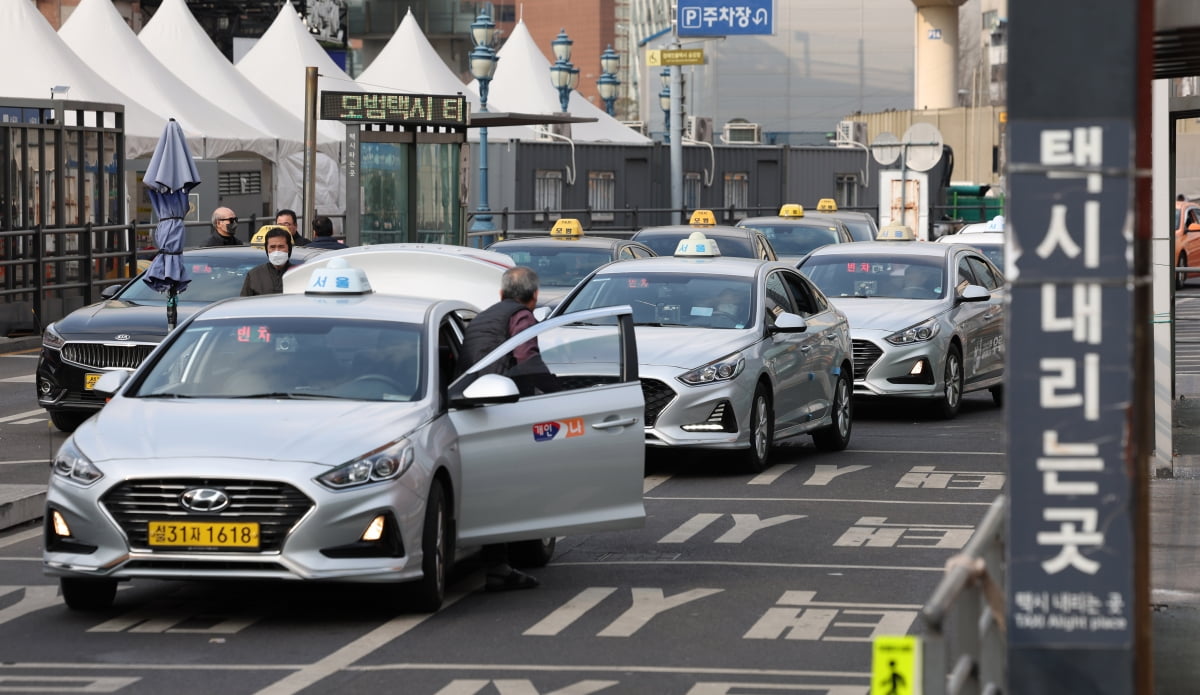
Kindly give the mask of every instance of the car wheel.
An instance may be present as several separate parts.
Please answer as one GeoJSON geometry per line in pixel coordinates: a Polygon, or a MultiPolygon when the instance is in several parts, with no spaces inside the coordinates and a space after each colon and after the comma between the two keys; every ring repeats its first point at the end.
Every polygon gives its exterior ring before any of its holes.
{"type": "Polygon", "coordinates": [[[545,567],[551,560],[554,554],[556,546],[556,537],[508,543],[508,547],[510,564],[520,568],[538,568],[545,567]]]}
{"type": "Polygon", "coordinates": [[[55,427],[61,431],[66,433],[70,433],[76,430],[92,413],[84,413],[68,411],[49,411],[50,418],[55,427]]]}
{"type": "Polygon", "coordinates": [[[749,424],[750,430],[750,444],[744,455],[744,461],[747,468],[752,472],[760,472],[766,469],[770,451],[773,441],[773,413],[766,386],[759,383],[755,391],[751,407],[749,424]]]}
{"type": "MultiPolygon", "coordinates": [[[[1176,272],[1175,277],[1175,289],[1183,289],[1187,279],[1187,272],[1176,272]]],[[[1178,267],[1187,267],[1188,260],[1185,252],[1181,252],[1177,264],[1178,267]]]]}
{"type": "Polygon", "coordinates": [[[65,603],[70,609],[80,611],[95,611],[109,608],[113,603],[117,588],[117,582],[113,580],[61,577],[60,582],[60,589],[65,603]]]}
{"type": "Polygon", "coordinates": [[[441,481],[434,479],[426,503],[425,519],[422,537],[422,564],[423,576],[415,588],[414,604],[418,611],[433,612],[439,609],[444,599],[448,569],[447,564],[450,558],[450,523],[446,508],[445,493],[441,481]]]}
{"type": "Polygon", "coordinates": [[[1003,407],[1004,389],[1003,385],[990,388],[989,390],[992,396],[994,403],[997,407],[1003,407]]]}
{"type": "Polygon", "coordinates": [[[839,376],[835,386],[831,408],[831,423],[827,426],[818,430],[813,433],[813,440],[818,449],[825,451],[840,451],[845,449],[849,443],[852,426],[852,399],[849,375],[844,370],[839,376]]]}
{"type": "Polygon", "coordinates": [[[960,409],[964,386],[964,378],[961,351],[957,344],[952,344],[946,354],[943,381],[943,392],[936,405],[936,414],[943,419],[953,419],[960,409]]]}

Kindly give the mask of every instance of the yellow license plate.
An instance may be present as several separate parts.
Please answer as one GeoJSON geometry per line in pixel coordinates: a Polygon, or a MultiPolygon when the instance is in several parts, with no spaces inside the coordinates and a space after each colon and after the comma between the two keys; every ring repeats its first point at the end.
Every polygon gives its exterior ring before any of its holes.
{"type": "Polygon", "coordinates": [[[259,524],[255,522],[236,523],[224,522],[150,521],[148,525],[148,541],[151,546],[239,548],[257,548],[259,544],[259,524]]]}
{"type": "Polygon", "coordinates": [[[85,373],[84,388],[87,390],[92,390],[102,374],[98,373],[85,373]]]}

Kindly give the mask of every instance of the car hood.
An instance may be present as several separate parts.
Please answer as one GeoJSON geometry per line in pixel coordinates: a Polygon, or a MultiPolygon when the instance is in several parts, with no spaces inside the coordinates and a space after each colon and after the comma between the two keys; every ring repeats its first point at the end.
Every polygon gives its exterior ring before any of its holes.
{"type": "Polygon", "coordinates": [[[706,364],[749,346],[758,334],[757,329],[722,329],[664,326],[637,326],[635,330],[639,363],[644,365],[665,366],[690,369],[706,364]]]}
{"type": "Polygon", "coordinates": [[[414,430],[423,420],[429,403],[411,403],[314,400],[226,399],[179,400],[120,398],[109,403],[77,430],[74,436],[77,447],[95,463],[113,460],[204,458],[249,459],[309,462],[328,465],[339,465],[414,430]]]}
{"type": "Polygon", "coordinates": [[[889,298],[860,298],[842,297],[831,298],[831,302],[846,315],[850,326],[854,329],[895,331],[903,329],[943,312],[948,308],[945,301],[920,300],[889,298]]]}
{"type": "MultiPolygon", "coordinates": [[[[115,340],[119,334],[129,336],[122,339],[137,342],[160,342],[167,334],[167,311],[164,305],[144,305],[115,300],[108,300],[77,309],[55,323],[55,329],[67,340],[115,340]]],[[[188,304],[180,301],[177,308],[178,320],[181,322],[204,306],[203,304],[188,304]]]]}

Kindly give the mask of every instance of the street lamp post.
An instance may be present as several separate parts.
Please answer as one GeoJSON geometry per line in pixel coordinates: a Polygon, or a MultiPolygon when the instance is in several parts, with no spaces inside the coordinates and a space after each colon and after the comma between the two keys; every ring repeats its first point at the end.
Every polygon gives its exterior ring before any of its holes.
{"type": "Polygon", "coordinates": [[[552,42],[552,49],[556,59],[554,64],[550,68],[552,85],[558,90],[561,108],[564,113],[568,111],[570,93],[577,87],[579,79],[579,71],[570,61],[573,42],[565,33],[565,29],[561,29],[559,34],[552,42]]]}
{"type": "MultiPolygon", "coordinates": [[[[471,74],[478,81],[481,112],[487,112],[487,104],[489,84],[494,75],[498,58],[493,47],[496,32],[495,25],[487,9],[482,9],[475,22],[470,25],[472,40],[475,46],[469,55],[469,65],[471,74]]],[[[495,230],[488,198],[488,129],[482,126],[479,130],[479,201],[477,211],[469,231],[476,232],[491,232],[495,230]]],[[[486,246],[492,241],[490,236],[479,237],[479,246],[486,246]]]]}
{"type": "Polygon", "coordinates": [[[606,112],[611,116],[615,116],[615,103],[620,82],[616,75],[620,65],[620,58],[610,44],[602,54],[600,58],[602,73],[598,81],[598,92],[605,104],[606,112]]]}
{"type": "Polygon", "coordinates": [[[670,143],[671,139],[670,113],[671,109],[670,71],[669,68],[664,67],[660,73],[660,77],[663,85],[659,93],[660,106],[664,113],[664,143],[670,143]]]}

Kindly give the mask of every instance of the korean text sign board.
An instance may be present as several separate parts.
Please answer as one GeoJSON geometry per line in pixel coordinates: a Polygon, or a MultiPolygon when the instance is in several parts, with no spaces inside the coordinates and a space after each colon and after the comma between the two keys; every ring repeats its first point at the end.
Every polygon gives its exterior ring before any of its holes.
{"type": "Polygon", "coordinates": [[[746,35],[773,35],[774,0],[677,0],[676,33],[678,37],[746,35]]]}
{"type": "Polygon", "coordinates": [[[1010,264],[1011,296],[1006,393],[1012,502],[1009,539],[1008,638],[1010,649],[1126,651],[1133,640],[1133,505],[1125,454],[1131,435],[1127,409],[1132,399],[1133,309],[1131,254],[1134,179],[1131,173],[1132,123],[1120,120],[1099,119],[1059,122],[1011,122],[1010,193],[1014,202],[1009,217],[1017,256],[1010,264]]]}
{"type": "Polygon", "coordinates": [[[337,120],[345,122],[361,122],[394,123],[410,125],[433,125],[466,127],[469,119],[466,98],[460,95],[428,95],[381,93],[356,93],[321,91],[320,96],[320,119],[325,120],[337,120]]]}

